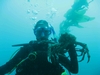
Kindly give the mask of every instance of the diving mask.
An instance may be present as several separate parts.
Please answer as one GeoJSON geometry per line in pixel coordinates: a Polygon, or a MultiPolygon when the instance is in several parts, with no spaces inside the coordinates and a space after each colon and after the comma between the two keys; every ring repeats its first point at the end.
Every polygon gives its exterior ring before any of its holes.
{"type": "Polygon", "coordinates": [[[34,32],[35,35],[47,35],[47,36],[51,34],[51,28],[47,27],[39,27],[35,29],[34,32]]]}

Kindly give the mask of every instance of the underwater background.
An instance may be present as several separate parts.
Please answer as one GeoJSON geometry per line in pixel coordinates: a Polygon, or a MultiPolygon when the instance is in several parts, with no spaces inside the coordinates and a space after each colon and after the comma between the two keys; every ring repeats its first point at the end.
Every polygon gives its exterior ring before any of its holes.
{"type": "MultiPolygon", "coordinates": [[[[56,35],[59,36],[59,24],[65,19],[64,16],[64,15],[69,8],[70,10],[72,3],[73,5],[74,0],[0,0],[0,66],[4,64],[8,61],[10,60],[10,58],[12,55],[19,47],[12,47],[12,45],[16,44],[27,43],[31,40],[35,40],[35,38],[32,28],[33,30],[34,25],[38,20],[42,19],[46,20],[51,23],[51,24],[54,28],[56,32],[56,35]]],[[[76,36],[78,42],[79,41],[87,44],[88,47],[90,52],[91,58],[89,63],[87,63],[87,57],[86,55],[84,61],[80,62],[79,63],[79,73],[75,75],[100,75],[100,52],[100,14],[100,0],[94,0],[94,1],[90,3],[88,11],[87,10],[86,15],[90,16],[95,17],[95,19],[91,21],[82,23],[79,25],[83,26],[83,28],[79,28],[75,27],[74,26],[70,27],[70,33],[76,36]]],[[[9,75],[13,75],[16,73],[14,72],[9,75]]],[[[72,75],[74,75],[73,73],[72,75]]]]}

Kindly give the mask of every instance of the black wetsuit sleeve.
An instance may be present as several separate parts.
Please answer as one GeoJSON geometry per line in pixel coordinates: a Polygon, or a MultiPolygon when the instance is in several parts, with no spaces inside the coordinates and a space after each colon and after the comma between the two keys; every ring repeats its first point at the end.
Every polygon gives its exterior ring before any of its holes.
{"type": "Polygon", "coordinates": [[[78,63],[77,56],[75,48],[73,44],[72,44],[68,46],[69,51],[68,51],[70,58],[69,60],[68,57],[61,55],[59,55],[59,61],[66,69],[72,73],[77,74],[78,72],[78,63]]]}
{"type": "Polygon", "coordinates": [[[3,75],[9,72],[15,67],[16,67],[16,66],[22,59],[26,58],[27,54],[28,56],[28,51],[25,47],[21,47],[20,49],[13,58],[6,63],[4,65],[0,66],[0,75],[3,75]]]}

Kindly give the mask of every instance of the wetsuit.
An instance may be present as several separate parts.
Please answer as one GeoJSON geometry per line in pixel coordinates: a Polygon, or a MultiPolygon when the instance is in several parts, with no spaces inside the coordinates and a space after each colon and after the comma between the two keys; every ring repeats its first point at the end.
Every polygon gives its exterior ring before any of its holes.
{"type": "Polygon", "coordinates": [[[16,67],[16,74],[14,75],[61,75],[62,72],[64,72],[64,70],[62,66],[60,65],[62,65],[72,73],[76,73],[74,74],[78,73],[78,64],[77,57],[74,45],[70,45],[66,48],[69,48],[69,51],[70,61],[67,57],[59,55],[59,59],[58,62],[60,63],[53,64],[49,62],[48,63],[47,56],[48,45],[47,43],[41,44],[37,43],[33,43],[33,44],[26,45],[20,48],[20,49],[14,57],[5,64],[0,67],[0,75],[3,75],[9,72],[15,67],[16,67]],[[33,60],[27,59],[28,55],[33,51],[36,51],[37,53],[35,60],[31,61],[33,60]],[[22,62],[22,63],[18,65],[18,63],[20,63],[24,58],[24,62],[22,62]]]}

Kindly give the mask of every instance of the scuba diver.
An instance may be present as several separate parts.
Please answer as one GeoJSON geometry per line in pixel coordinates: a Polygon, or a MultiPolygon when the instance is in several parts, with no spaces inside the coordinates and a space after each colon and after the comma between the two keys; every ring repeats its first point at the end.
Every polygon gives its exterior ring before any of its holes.
{"type": "Polygon", "coordinates": [[[86,0],[75,0],[73,6],[72,4],[72,8],[70,9],[64,14],[65,20],[61,22],[60,27],[60,34],[65,32],[69,32],[69,30],[70,32],[69,27],[74,26],[80,28],[84,28],[80,25],[78,24],[81,23],[82,23],[94,20],[96,18],[94,17],[90,17],[86,15],[85,14],[88,9],[89,3],[90,3],[94,0],[89,1],[89,2],[86,0]]]}
{"type": "Polygon", "coordinates": [[[80,10],[84,8],[88,8],[89,5],[93,0],[88,1],[90,0],[74,0],[74,4],[72,6],[73,9],[76,10],[80,10]]]}
{"type": "Polygon", "coordinates": [[[65,35],[62,35],[61,34],[61,38],[60,38],[58,43],[54,40],[53,39],[49,39],[49,36],[53,33],[55,35],[54,29],[53,28],[47,21],[43,20],[39,20],[35,25],[33,30],[36,37],[36,40],[33,41],[33,40],[28,43],[24,44],[20,44],[14,45],[12,46],[21,46],[17,53],[6,63],[4,65],[0,66],[0,75],[5,75],[3,74],[11,73],[15,68],[16,70],[16,74],[14,75],[69,75],[65,72],[65,68],[66,69],[70,72],[74,74],[77,74],[78,72],[78,64],[77,55],[74,44],[72,42],[73,38],[69,35],[63,34],[65,35]],[[66,41],[66,43],[62,43],[64,42],[65,42],[65,41],[63,36],[66,36],[65,38],[68,37],[68,39],[70,39],[71,40],[67,40],[66,41]],[[65,54],[67,51],[69,55],[69,59],[65,54]],[[71,41],[70,43],[67,41],[71,41]],[[64,51],[67,50],[66,52],[64,51]]]}

